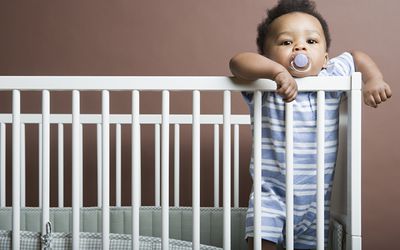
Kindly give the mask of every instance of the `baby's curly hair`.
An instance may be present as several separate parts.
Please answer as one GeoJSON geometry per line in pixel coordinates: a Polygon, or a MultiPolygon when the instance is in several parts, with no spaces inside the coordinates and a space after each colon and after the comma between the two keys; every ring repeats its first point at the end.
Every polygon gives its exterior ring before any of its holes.
{"type": "Polygon", "coordinates": [[[283,15],[294,12],[300,12],[308,14],[313,16],[318,19],[323,29],[326,42],[326,50],[328,51],[331,41],[328,25],[326,21],[316,9],[316,5],[314,1],[310,0],[279,0],[278,4],[271,9],[267,9],[267,16],[258,26],[258,32],[257,41],[258,51],[260,54],[264,54],[265,41],[268,35],[270,24],[277,18],[283,15]]]}

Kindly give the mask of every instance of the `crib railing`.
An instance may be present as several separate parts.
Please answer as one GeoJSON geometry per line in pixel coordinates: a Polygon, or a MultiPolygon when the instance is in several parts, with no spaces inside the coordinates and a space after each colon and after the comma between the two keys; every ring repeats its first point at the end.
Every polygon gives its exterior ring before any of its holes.
{"type": "MultiPolygon", "coordinates": [[[[161,189],[162,227],[162,249],[168,249],[169,173],[169,124],[175,124],[175,142],[179,142],[179,125],[185,120],[192,125],[192,164],[193,249],[200,249],[200,124],[207,121],[207,116],[200,115],[200,91],[223,91],[223,115],[217,117],[223,126],[223,171],[224,249],[231,249],[230,229],[231,189],[231,125],[235,124],[235,146],[238,138],[238,124],[249,124],[249,117],[231,115],[231,91],[254,91],[254,174],[254,248],[261,250],[261,91],[273,91],[277,88],[273,81],[259,79],[251,84],[235,84],[236,78],[221,77],[38,77],[0,77],[0,91],[12,91],[12,114],[0,114],[0,121],[0,175],[0,205],[5,207],[5,123],[12,123],[12,196],[13,226],[12,243],[13,249],[19,249],[20,235],[19,213],[24,200],[21,190],[25,182],[23,178],[24,160],[21,156],[24,152],[24,130],[23,123],[40,123],[41,181],[42,233],[46,235],[46,225],[49,220],[49,201],[50,123],[59,123],[59,138],[62,138],[63,124],[72,122],[72,188],[72,204],[73,224],[72,237],[73,249],[79,249],[79,210],[82,204],[82,124],[90,121],[98,125],[98,155],[101,168],[98,172],[99,188],[99,204],[102,208],[102,239],[103,249],[109,249],[109,171],[110,165],[109,148],[110,142],[109,125],[115,121],[117,138],[121,135],[118,124],[125,123],[132,124],[132,249],[139,249],[139,208],[141,203],[140,190],[140,129],[147,119],[154,119],[156,140],[161,149],[161,153],[156,151],[156,165],[161,164],[161,175],[156,171],[156,206],[160,205],[160,195],[157,191],[161,189]],[[170,115],[169,102],[170,91],[183,91],[193,91],[192,115],[180,116],[170,115]],[[132,115],[110,116],[109,91],[132,91],[132,115]],[[162,115],[151,117],[139,112],[140,91],[162,91],[162,115]],[[84,115],[80,113],[80,91],[95,90],[102,92],[102,115],[84,115]],[[42,91],[42,114],[36,115],[21,114],[20,105],[20,92],[29,90],[42,91]],[[50,114],[50,91],[72,91],[72,114],[64,115],[50,114]]],[[[349,115],[348,132],[348,178],[347,182],[348,192],[346,231],[349,236],[347,243],[348,249],[361,249],[361,77],[358,72],[349,77],[339,77],[309,78],[297,80],[299,91],[318,91],[317,107],[317,152],[318,156],[317,177],[317,249],[324,249],[324,110],[325,91],[347,90],[349,115]]],[[[288,102],[285,106],[286,122],[286,164],[287,168],[286,193],[287,200],[286,243],[287,249],[293,249],[293,117],[292,104],[288,102]]],[[[175,205],[179,205],[179,193],[175,198],[175,205]]],[[[215,125],[215,137],[218,138],[218,125],[215,125]]],[[[219,204],[218,195],[215,195],[215,204],[219,204]]],[[[238,193],[235,180],[235,198],[238,193]]],[[[215,154],[215,163],[220,155],[215,154]]],[[[180,188],[176,183],[175,192],[180,188]]],[[[62,168],[62,159],[58,158],[62,168]]],[[[215,146],[220,143],[215,139],[215,146]]],[[[179,147],[179,143],[175,143],[175,147],[179,147]]],[[[63,198],[59,199],[61,205],[63,198]]],[[[179,160],[179,155],[174,157],[179,160]]]]}

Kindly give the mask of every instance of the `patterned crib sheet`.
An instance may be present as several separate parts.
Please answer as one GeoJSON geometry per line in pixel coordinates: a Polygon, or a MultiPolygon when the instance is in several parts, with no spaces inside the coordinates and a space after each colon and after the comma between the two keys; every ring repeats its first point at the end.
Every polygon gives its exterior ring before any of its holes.
{"type": "MultiPolygon", "coordinates": [[[[41,233],[26,231],[21,231],[21,239],[20,244],[21,250],[37,250],[41,249],[41,233]]],[[[101,249],[102,239],[101,233],[96,233],[80,232],[80,249],[94,250],[101,249]]],[[[72,234],[68,233],[52,233],[50,249],[55,250],[68,249],[72,249],[72,234]]],[[[110,249],[115,250],[122,250],[131,249],[131,236],[126,234],[110,234],[110,249]]],[[[161,238],[145,236],[139,236],[140,250],[161,250],[161,238]]],[[[169,239],[169,249],[174,250],[192,250],[192,242],[173,239],[169,239]]],[[[0,249],[11,249],[12,232],[10,231],[0,230],[0,249]]],[[[200,245],[200,249],[205,250],[218,250],[223,248],[204,245],[200,245]]]]}

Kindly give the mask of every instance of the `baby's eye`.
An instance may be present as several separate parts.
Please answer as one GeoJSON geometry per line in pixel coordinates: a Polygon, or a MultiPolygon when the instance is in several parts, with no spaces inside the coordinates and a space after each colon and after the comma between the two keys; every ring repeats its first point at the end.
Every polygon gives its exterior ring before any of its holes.
{"type": "Polygon", "coordinates": [[[281,45],[287,46],[292,44],[292,42],[288,40],[284,40],[286,41],[281,42],[281,45]]]}
{"type": "Polygon", "coordinates": [[[312,44],[316,44],[317,42],[317,41],[313,39],[309,39],[308,41],[307,39],[307,43],[312,44]]]}

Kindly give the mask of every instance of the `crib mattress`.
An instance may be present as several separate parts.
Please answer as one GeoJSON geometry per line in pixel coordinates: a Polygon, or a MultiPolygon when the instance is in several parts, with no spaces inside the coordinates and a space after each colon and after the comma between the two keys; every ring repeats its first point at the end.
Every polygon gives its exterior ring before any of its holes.
{"type": "MultiPolygon", "coordinates": [[[[169,223],[170,249],[192,249],[192,207],[170,207],[169,212],[169,223]]],[[[220,249],[223,244],[223,208],[200,208],[200,237],[201,249],[220,249]]],[[[161,249],[161,207],[140,207],[140,249],[161,249]]],[[[131,207],[110,207],[110,249],[129,249],[132,229],[131,222],[131,207]]],[[[80,218],[81,242],[81,249],[98,249],[101,245],[101,208],[90,207],[92,208],[81,208],[80,218]]],[[[70,249],[72,226],[72,208],[50,208],[50,220],[52,224],[52,249],[70,249]]],[[[21,249],[40,249],[41,218],[41,208],[21,208],[21,249]]],[[[231,208],[231,229],[232,249],[248,249],[244,236],[246,208],[231,208]]],[[[11,243],[12,209],[9,207],[0,209],[0,249],[9,249],[11,243]]]]}

